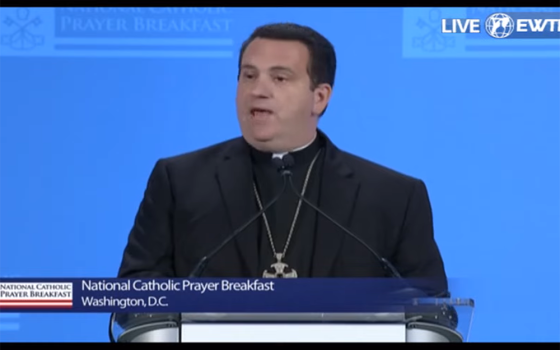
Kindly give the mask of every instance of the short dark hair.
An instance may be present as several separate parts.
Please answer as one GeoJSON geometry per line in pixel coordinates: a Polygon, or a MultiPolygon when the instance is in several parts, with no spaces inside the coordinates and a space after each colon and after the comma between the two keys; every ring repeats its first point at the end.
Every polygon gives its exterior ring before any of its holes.
{"type": "MultiPolygon", "coordinates": [[[[292,23],[274,23],[261,26],[255,29],[248,39],[243,42],[240,51],[238,65],[238,79],[240,74],[242,58],[245,51],[249,44],[254,40],[258,38],[277,40],[289,40],[298,41],[304,44],[308,48],[310,60],[307,70],[311,81],[311,89],[315,89],[320,84],[326,83],[334,87],[336,68],[336,55],[334,47],[331,42],[322,35],[313,29],[309,27],[292,23]]],[[[326,108],[321,114],[325,112],[326,108]]]]}

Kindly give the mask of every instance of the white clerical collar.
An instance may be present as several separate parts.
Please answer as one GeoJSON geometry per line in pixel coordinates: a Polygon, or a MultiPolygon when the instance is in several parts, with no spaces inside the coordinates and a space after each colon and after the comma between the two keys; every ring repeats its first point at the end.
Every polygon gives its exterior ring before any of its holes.
{"type": "Polygon", "coordinates": [[[314,142],[317,137],[317,133],[314,138],[308,143],[305,145],[292,150],[288,152],[274,153],[272,154],[272,158],[278,158],[282,159],[287,153],[296,152],[304,149],[308,147],[314,142]]]}

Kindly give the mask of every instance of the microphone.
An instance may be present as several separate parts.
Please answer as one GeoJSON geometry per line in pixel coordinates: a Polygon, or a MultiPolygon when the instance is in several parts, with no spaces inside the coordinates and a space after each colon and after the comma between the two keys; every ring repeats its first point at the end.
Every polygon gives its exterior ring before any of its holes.
{"type": "MultiPolygon", "coordinates": [[[[286,154],[281,161],[284,163],[284,169],[282,173],[287,178],[293,193],[302,201],[359,243],[373,255],[383,268],[386,274],[398,279],[403,284],[403,288],[395,292],[394,295],[406,299],[424,298],[428,297],[427,292],[418,287],[412,286],[405,280],[392,263],[380,255],[364,241],[355,234],[332,218],[311,202],[301,195],[293,183],[292,174],[289,170],[295,163],[294,159],[290,154],[286,154]]],[[[452,329],[456,329],[459,321],[457,312],[453,306],[449,306],[445,304],[440,305],[426,304],[413,306],[406,307],[405,316],[406,319],[446,326],[452,329]]],[[[434,292],[431,298],[448,298],[451,296],[448,290],[442,290],[444,291],[434,292]]]]}
{"type": "MultiPolygon", "coordinates": [[[[403,278],[397,270],[388,260],[381,256],[364,241],[356,235],[325,213],[319,208],[300,194],[294,185],[291,172],[287,172],[289,185],[297,197],[321,215],[340,229],[359,243],[369,251],[381,265],[386,274],[388,274],[392,277],[403,278]]],[[[283,158],[284,168],[292,167],[295,163],[293,158],[290,154],[286,154],[283,158]]]]}
{"type": "Polygon", "coordinates": [[[234,239],[250,225],[261,216],[274,204],[278,201],[281,195],[285,192],[287,185],[287,177],[292,174],[281,159],[274,157],[272,160],[278,171],[281,175],[283,179],[283,186],[279,193],[258,212],[245,223],[237,229],[223,241],[212,251],[202,258],[197,264],[190,274],[188,278],[196,278],[201,276],[211,259],[223,249],[230,242],[234,239]]]}
{"type": "MultiPolygon", "coordinates": [[[[275,157],[272,160],[278,171],[282,175],[283,181],[283,185],[281,191],[258,212],[245,223],[237,229],[216,247],[216,248],[201,259],[199,261],[195,267],[189,275],[189,278],[196,278],[201,276],[211,259],[219,253],[224,247],[241,233],[251,224],[265,213],[272,205],[278,201],[281,195],[285,192],[287,185],[287,178],[291,173],[282,160],[275,157]]],[[[110,317],[109,326],[109,338],[112,343],[116,342],[114,337],[112,328],[117,316],[113,313],[110,317]]],[[[179,320],[178,323],[179,339],[182,339],[182,330],[179,320]]],[[[152,317],[153,315],[146,316],[137,314],[135,317],[152,317]]],[[[164,315],[165,317],[169,317],[169,315],[164,315]]]]}
{"type": "MultiPolygon", "coordinates": [[[[391,277],[399,279],[405,287],[397,292],[403,296],[408,294],[411,297],[420,297],[419,292],[423,298],[427,294],[420,289],[409,285],[392,263],[378,253],[359,237],[327,214],[300,194],[293,183],[292,174],[289,170],[295,163],[293,156],[286,154],[281,161],[283,165],[281,170],[284,177],[288,177],[289,184],[292,190],[298,198],[309,206],[348,235],[359,243],[371,253],[380,264],[387,275],[391,277]]],[[[442,291],[432,296],[435,298],[446,298],[450,296],[449,291],[442,291]]]]}

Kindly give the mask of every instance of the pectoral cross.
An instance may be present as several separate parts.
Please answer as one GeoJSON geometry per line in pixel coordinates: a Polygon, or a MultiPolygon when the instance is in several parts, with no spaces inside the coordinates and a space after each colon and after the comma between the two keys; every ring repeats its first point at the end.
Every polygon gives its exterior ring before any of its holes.
{"type": "Polygon", "coordinates": [[[297,278],[297,272],[293,269],[290,268],[287,264],[282,261],[283,257],[282,253],[275,254],[276,262],[270,265],[270,269],[265,270],[263,273],[263,278],[297,278]]]}

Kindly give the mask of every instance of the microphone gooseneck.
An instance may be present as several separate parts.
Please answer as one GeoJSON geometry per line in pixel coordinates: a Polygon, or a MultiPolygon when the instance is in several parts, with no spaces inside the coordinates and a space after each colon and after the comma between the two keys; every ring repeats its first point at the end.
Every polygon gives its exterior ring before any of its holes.
{"type": "MultiPolygon", "coordinates": [[[[264,214],[272,205],[278,201],[281,195],[285,192],[287,185],[287,177],[291,174],[291,170],[287,169],[281,159],[277,158],[273,158],[272,160],[276,167],[278,172],[282,175],[283,181],[282,187],[279,193],[258,212],[245,223],[237,229],[223,241],[213,250],[201,259],[200,260],[189,275],[189,278],[196,278],[201,276],[211,259],[217,254],[230,242],[234,239],[256,220],[264,214]]],[[[116,342],[112,329],[116,319],[116,314],[112,313],[110,317],[109,326],[109,339],[112,344],[116,342]]],[[[182,331],[179,324],[179,339],[183,339],[181,335],[182,331]]]]}
{"type": "Polygon", "coordinates": [[[402,278],[402,277],[395,267],[386,259],[382,257],[365,242],[360,238],[349,230],[336,221],[304,197],[299,194],[293,182],[292,177],[289,177],[288,180],[291,188],[302,201],[311,207],[321,215],[362,245],[379,261],[383,268],[385,272],[394,277],[398,278],[402,278]]]}
{"type": "Polygon", "coordinates": [[[201,259],[197,264],[190,274],[188,278],[196,278],[201,276],[211,259],[217,254],[230,242],[234,239],[250,225],[265,213],[272,205],[276,203],[287,188],[287,177],[291,176],[291,171],[286,166],[281,159],[275,157],[272,160],[278,171],[282,175],[283,181],[282,187],[278,194],[259,211],[223,241],[212,251],[201,259]]]}
{"type": "MultiPolygon", "coordinates": [[[[381,265],[386,274],[404,281],[404,279],[392,263],[380,255],[364,241],[359,237],[332,218],[327,214],[300,194],[296,188],[292,178],[292,169],[295,163],[293,156],[288,153],[281,158],[275,156],[272,160],[283,180],[283,184],[279,193],[258,212],[245,223],[237,229],[208,254],[200,260],[190,274],[188,278],[196,278],[201,276],[211,259],[216,255],[230,242],[234,239],[256,220],[264,214],[270,207],[276,203],[289,185],[295,195],[302,201],[359,243],[370,252],[381,265]]],[[[116,320],[116,314],[112,313],[110,317],[109,328],[109,340],[113,343],[117,342],[114,336],[112,327],[116,320]]],[[[449,297],[449,293],[446,291],[432,297],[449,297]]],[[[406,288],[405,291],[416,292],[416,288],[411,288],[405,283],[406,288]]],[[[181,326],[179,323],[179,339],[181,339],[181,326]]]]}
{"type": "MultiPolygon", "coordinates": [[[[381,256],[365,242],[359,237],[332,218],[327,214],[300,194],[296,188],[291,175],[293,174],[288,170],[287,175],[289,184],[292,190],[301,201],[305,203],[340,229],[359,243],[369,251],[376,259],[381,264],[384,271],[392,277],[402,278],[401,274],[398,271],[388,260],[381,256]]],[[[283,164],[283,168],[288,169],[292,167],[295,163],[293,156],[286,154],[281,161],[283,164]]]]}
{"type": "MultiPolygon", "coordinates": [[[[289,185],[292,191],[299,199],[336,226],[346,234],[355,240],[370,252],[381,265],[386,275],[400,280],[403,285],[403,289],[399,293],[409,293],[409,295],[421,296],[425,296],[425,292],[417,287],[409,284],[391,262],[379,254],[362,239],[324,212],[317,206],[312,203],[299,193],[294,183],[293,184],[292,173],[288,170],[295,164],[294,159],[289,153],[282,158],[283,165],[282,169],[287,169],[285,174],[288,178],[289,185]]],[[[451,296],[447,290],[435,292],[431,296],[437,298],[451,296]]]]}

